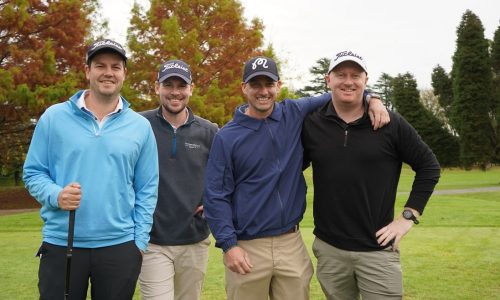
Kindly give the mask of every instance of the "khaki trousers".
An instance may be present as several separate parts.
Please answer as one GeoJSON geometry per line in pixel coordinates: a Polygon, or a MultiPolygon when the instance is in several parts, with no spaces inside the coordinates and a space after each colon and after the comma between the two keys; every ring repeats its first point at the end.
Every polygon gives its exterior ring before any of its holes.
{"type": "Polygon", "coordinates": [[[301,236],[300,231],[284,234],[279,236],[262,238],[244,241],[242,240],[238,241],[238,246],[242,248],[248,253],[250,261],[253,266],[251,273],[241,275],[233,272],[225,267],[227,299],[233,300],[288,300],[292,299],[297,300],[305,300],[309,299],[309,285],[313,274],[313,270],[311,261],[301,236]]]}
{"type": "Polygon", "coordinates": [[[399,252],[393,252],[390,247],[384,250],[367,252],[347,251],[339,249],[317,238],[313,241],[313,251],[318,260],[317,265],[317,277],[324,293],[328,300],[350,300],[362,298],[363,300],[402,299],[403,292],[402,279],[402,273],[399,252]]]}
{"type": "Polygon", "coordinates": [[[209,238],[195,244],[174,246],[162,246],[149,243],[148,250],[144,255],[141,272],[139,276],[140,290],[142,299],[147,300],[195,300],[200,299],[205,275],[208,262],[208,254],[210,242],[209,238]]]}

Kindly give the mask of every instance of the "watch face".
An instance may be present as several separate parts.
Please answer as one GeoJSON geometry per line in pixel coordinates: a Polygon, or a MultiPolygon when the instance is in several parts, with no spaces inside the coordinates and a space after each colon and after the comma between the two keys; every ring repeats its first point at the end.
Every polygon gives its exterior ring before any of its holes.
{"type": "Polygon", "coordinates": [[[409,220],[412,219],[413,215],[412,211],[408,210],[404,210],[403,212],[403,216],[404,218],[409,220]]]}

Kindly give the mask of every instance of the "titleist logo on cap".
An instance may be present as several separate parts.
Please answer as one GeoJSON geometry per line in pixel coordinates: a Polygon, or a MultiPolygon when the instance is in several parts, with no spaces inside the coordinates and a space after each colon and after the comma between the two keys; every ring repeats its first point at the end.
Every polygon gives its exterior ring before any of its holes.
{"type": "Polygon", "coordinates": [[[160,83],[169,78],[174,76],[179,77],[185,81],[186,83],[191,84],[192,80],[192,76],[190,68],[188,64],[181,60],[169,60],[161,65],[158,75],[158,80],[160,83]]]}
{"type": "Polygon", "coordinates": [[[115,47],[119,49],[124,51],[124,50],[121,45],[117,43],[110,40],[102,40],[104,41],[99,41],[93,44],[90,50],[88,51],[92,51],[98,47],[103,46],[110,46],[115,47]]]}
{"type": "Polygon", "coordinates": [[[187,67],[180,64],[176,62],[174,63],[168,63],[164,65],[162,70],[160,71],[163,72],[164,72],[169,69],[180,69],[184,71],[189,73],[190,72],[188,68],[187,67]]]}
{"type": "Polygon", "coordinates": [[[337,66],[344,62],[349,61],[351,61],[357,64],[367,73],[368,73],[366,63],[362,56],[352,51],[347,50],[345,51],[341,51],[336,53],[332,58],[330,62],[330,65],[328,69],[328,74],[337,66]]]}
{"type": "Polygon", "coordinates": [[[344,51],[336,54],[336,56],[334,60],[335,61],[340,58],[346,56],[350,56],[355,57],[361,60],[363,60],[363,58],[359,55],[350,51],[344,51]]]}

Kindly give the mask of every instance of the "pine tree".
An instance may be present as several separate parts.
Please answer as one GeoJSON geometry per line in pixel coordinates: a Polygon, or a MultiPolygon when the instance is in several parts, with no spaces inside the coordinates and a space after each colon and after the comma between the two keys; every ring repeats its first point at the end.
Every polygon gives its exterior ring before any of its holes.
{"type": "Polygon", "coordinates": [[[450,132],[454,132],[452,128],[449,124],[449,121],[445,114],[445,111],[440,104],[438,96],[435,95],[432,89],[424,89],[420,91],[420,101],[423,105],[425,109],[432,113],[439,121],[446,125],[446,126],[450,132]]]}
{"type": "Polygon", "coordinates": [[[495,162],[500,164],[500,25],[495,32],[493,41],[491,49],[491,57],[493,72],[493,86],[494,98],[493,105],[492,109],[494,113],[492,114],[494,117],[493,122],[493,126],[496,132],[495,137],[496,137],[495,142],[495,162]]]}
{"type": "Polygon", "coordinates": [[[407,73],[402,75],[400,74],[392,80],[392,89],[393,103],[396,109],[417,131],[425,143],[427,143],[435,154],[442,167],[447,167],[456,166],[458,162],[459,152],[459,146],[457,138],[452,135],[446,128],[445,124],[438,120],[429,110],[425,109],[423,105],[420,101],[419,93],[416,81],[411,74],[407,73]]]}
{"type": "Polygon", "coordinates": [[[241,4],[233,0],[200,0],[196,1],[152,0],[149,10],[145,12],[137,3],[132,10],[131,27],[129,28],[127,38],[131,56],[128,67],[134,71],[129,73],[128,79],[131,89],[127,91],[136,109],[140,110],[157,106],[158,100],[153,89],[160,63],[170,59],[182,59],[190,65],[193,73],[193,81],[196,86],[194,94],[190,100],[190,106],[196,113],[221,125],[225,124],[232,117],[235,107],[243,102],[240,85],[244,62],[253,56],[262,53],[261,47],[263,43],[263,24],[257,19],[253,19],[249,25],[244,18],[241,4]]]}
{"type": "Polygon", "coordinates": [[[438,65],[433,69],[432,77],[432,81],[431,83],[434,90],[434,94],[438,97],[439,104],[445,110],[447,118],[450,118],[449,112],[453,103],[453,85],[452,80],[450,76],[444,69],[444,68],[438,65]]]}
{"type": "Polygon", "coordinates": [[[392,83],[393,77],[386,73],[382,73],[381,75],[374,86],[374,91],[379,94],[382,98],[384,105],[389,109],[393,109],[394,107],[392,97],[392,83]]]}
{"type": "Polygon", "coordinates": [[[456,50],[453,56],[453,67],[452,71],[454,100],[452,105],[453,123],[460,137],[460,155],[463,166],[469,168],[476,163],[484,169],[489,165],[493,158],[494,152],[494,136],[491,116],[493,104],[492,81],[492,75],[488,49],[488,43],[484,36],[484,29],[480,20],[473,12],[467,10],[464,14],[457,30],[456,50]]]}
{"type": "Polygon", "coordinates": [[[321,58],[316,61],[316,64],[309,69],[309,71],[313,79],[310,81],[310,85],[307,85],[303,88],[297,91],[297,94],[302,97],[311,96],[315,96],[330,91],[326,83],[325,76],[328,72],[328,70],[330,63],[330,58],[321,58]]]}

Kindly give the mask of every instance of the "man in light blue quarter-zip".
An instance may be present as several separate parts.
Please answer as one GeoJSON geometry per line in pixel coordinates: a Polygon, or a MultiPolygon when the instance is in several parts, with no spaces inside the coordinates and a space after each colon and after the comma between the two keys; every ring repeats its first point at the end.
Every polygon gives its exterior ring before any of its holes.
{"type": "Polygon", "coordinates": [[[68,101],[49,107],[38,121],[24,166],[24,181],[28,190],[41,204],[41,216],[43,220],[43,242],[37,254],[40,258],[38,287],[41,299],[63,299],[65,283],[65,266],[69,211],[76,210],[74,241],[70,282],[70,299],[85,299],[90,278],[92,299],[132,299],[142,262],[142,253],[147,249],[153,214],[157,199],[158,177],[158,158],[155,137],[148,121],[129,108],[129,104],[120,94],[126,74],[126,54],[122,46],[112,40],[99,40],[90,46],[87,53],[85,72],[91,88],[77,92],[68,101]]]}

